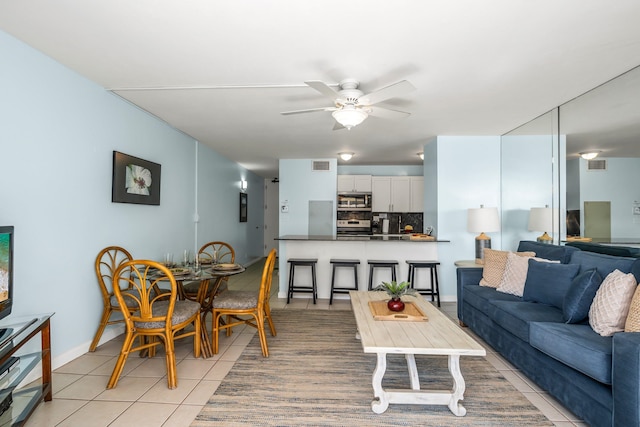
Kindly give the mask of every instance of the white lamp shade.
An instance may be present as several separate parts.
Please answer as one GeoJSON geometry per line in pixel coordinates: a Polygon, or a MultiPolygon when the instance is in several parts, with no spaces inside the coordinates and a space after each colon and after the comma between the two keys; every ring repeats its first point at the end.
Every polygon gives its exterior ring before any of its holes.
{"type": "Polygon", "coordinates": [[[530,231],[547,232],[551,232],[553,229],[553,217],[554,209],[547,207],[533,207],[530,211],[528,230],[530,231]]]}
{"type": "Polygon", "coordinates": [[[485,208],[484,206],[480,208],[470,208],[468,211],[468,217],[467,228],[469,232],[475,232],[479,233],[488,232],[495,232],[500,231],[500,224],[498,212],[496,207],[485,208]]]}
{"type": "Polygon", "coordinates": [[[339,153],[340,158],[345,161],[348,161],[353,157],[354,153],[350,152],[343,152],[339,153]]]}
{"type": "Polygon", "coordinates": [[[368,116],[367,112],[361,109],[357,109],[351,105],[346,105],[341,109],[337,110],[332,113],[332,115],[336,121],[346,128],[350,129],[362,123],[368,116]]]}

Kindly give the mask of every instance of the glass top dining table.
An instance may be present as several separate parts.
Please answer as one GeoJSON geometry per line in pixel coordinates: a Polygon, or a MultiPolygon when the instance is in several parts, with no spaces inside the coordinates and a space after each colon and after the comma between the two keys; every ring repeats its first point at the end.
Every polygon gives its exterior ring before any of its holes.
{"type": "Polygon", "coordinates": [[[212,307],[213,301],[221,286],[225,278],[242,273],[247,269],[238,264],[230,265],[221,264],[219,265],[204,265],[197,269],[187,267],[183,269],[171,269],[178,287],[178,297],[181,299],[187,299],[195,301],[200,304],[201,324],[201,350],[204,358],[210,358],[213,354],[212,343],[206,325],[206,315],[212,311],[212,307]],[[185,292],[184,284],[189,282],[199,282],[198,291],[196,295],[185,292]],[[180,274],[184,269],[185,273],[180,274]]]}

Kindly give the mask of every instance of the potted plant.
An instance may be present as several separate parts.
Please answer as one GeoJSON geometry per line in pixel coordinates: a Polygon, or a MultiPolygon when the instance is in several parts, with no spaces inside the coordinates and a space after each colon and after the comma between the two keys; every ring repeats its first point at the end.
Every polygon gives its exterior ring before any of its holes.
{"type": "Polygon", "coordinates": [[[418,291],[410,287],[409,282],[404,282],[398,283],[395,281],[389,282],[381,282],[383,283],[372,290],[377,291],[384,291],[392,298],[388,301],[387,306],[390,311],[394,311],[398,312],[404,310],[405,303],[400,299],[404,295],[419,295],[418,291]]]}

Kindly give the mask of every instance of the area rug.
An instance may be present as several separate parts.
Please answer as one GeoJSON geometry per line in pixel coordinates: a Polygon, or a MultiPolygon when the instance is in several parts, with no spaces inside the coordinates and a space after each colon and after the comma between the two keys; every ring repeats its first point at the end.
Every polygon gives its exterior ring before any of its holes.
{"type": "MultiPolygon", "coordinates": [[[[227,426],[518,426],[553,426],[551,422],[482,357],[461,357],[461,369],[466,382],[463,404],[467,410],[466,417],[456,417],[446,406],[393,404],[382,414],[374,414],[371,408],[373,393],[371,384],[372,374],[376,364],[375,354],[364,354],[360,342],[355,338],[356,326],[353,314],[349,311],[311,310],[285,310],[273,311],[277,337],[267,336],[270,354],[268,358],[262,357],[259,341],[256,335],[193,423],[192,427],[227,426]]],[[[422,389],[451,389],[452,381],[448,371],[446,357],[416,356],[422,389]]],[[[396,388],[410,388],[405,359],[400,355],[389,355],[383,387],[396,388]]]]}

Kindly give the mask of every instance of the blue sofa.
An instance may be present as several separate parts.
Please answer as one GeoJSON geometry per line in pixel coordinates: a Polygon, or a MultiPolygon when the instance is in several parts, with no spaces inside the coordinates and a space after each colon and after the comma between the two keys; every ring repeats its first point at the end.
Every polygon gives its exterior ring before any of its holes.
{"type": "MultiPolygon", "coordinates": [[[[593,331],[586,320],[576,323],[565,323],[562,309],[555,306],[526,300],[526,286],[524,298],[499,292],[492,288],[479,285],[483,268],[457,268],[458,319],[483,339],[511,363],[587,423],[593,426],[640,426],[640,333],[617,333],[609,337],[603,337],[593,331]]],[[[569,246],[558,246],[529,241],[521,241],[517,251],[534,251],[538,257],[560,261],[584,276],[595,270],[602,279],[615,269],[632,273],[640,279],[640,260],[585,251],[569,246]]]]}

